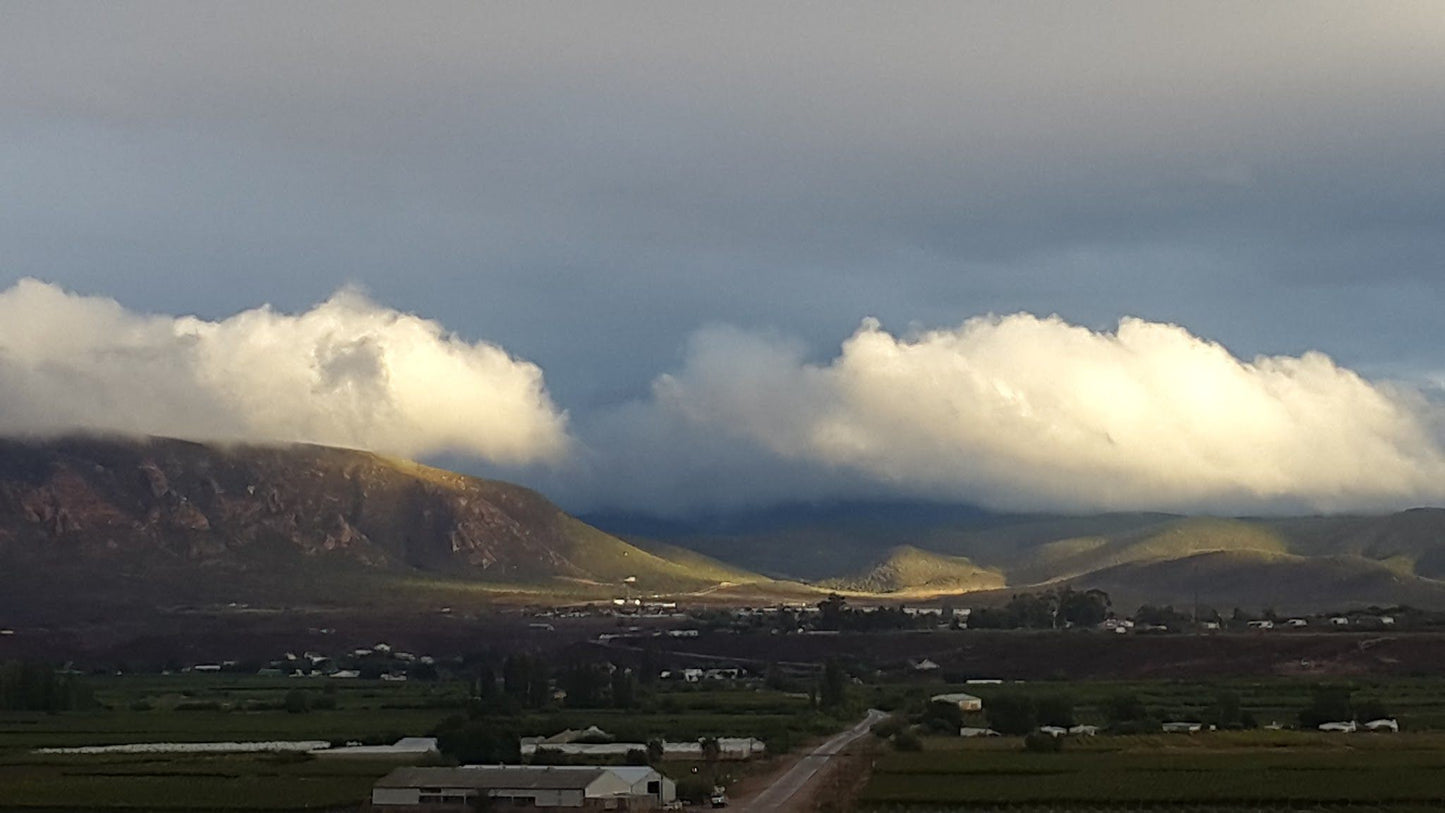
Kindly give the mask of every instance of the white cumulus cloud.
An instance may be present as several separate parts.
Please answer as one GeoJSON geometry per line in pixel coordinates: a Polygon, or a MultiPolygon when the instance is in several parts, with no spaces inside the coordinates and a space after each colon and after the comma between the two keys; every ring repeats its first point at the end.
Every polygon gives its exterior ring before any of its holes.
{"type": "Polygon", "coordinates": [[[674,419],[761,447],[773,455],[872,480],[906,494],[972,500],[997,508],[1235,510],[1308,507],[1328,511],[1405,506],[1439,499],[1445,491],[1445,455],[1434,432],[1435,411],[1417,391],[1369,381],[1318,353],[1242,359],[1178,326],[1128,318],[1106,333],[1024,313],[970,319],[958,328],[898,337],[867,319],[829,363],[808,363],[799,347],[731,329],[706,330],[695,336],[682,371],[655,380],[653,408],[674,419]]]}
{"type": "Polygon", "coordinates": [[[513,358],[496,345],[463,341],[432,321],[379,306],[347,289],[302,314],[284,314],[263,306],[219,321],[134,313],[110,299],[72,294],[48,283],[27,279],[0,293],[0,432],[42,434],[82,429],[224,440],[299,441],[363,448],[409,456],[456,451],[506,465],[556,461],[568,451],[567,417],[552,404],[538,366],[513,358]]]}

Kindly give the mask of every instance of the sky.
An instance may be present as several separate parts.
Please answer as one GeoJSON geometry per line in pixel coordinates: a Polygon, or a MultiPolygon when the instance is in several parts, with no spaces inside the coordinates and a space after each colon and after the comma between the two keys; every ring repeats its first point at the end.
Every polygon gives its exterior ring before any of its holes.
{"type": "Polygon", "coordinates": [[[802,500],[899,497],[951,500],[1008,510],[1356,511],[1445,503],[1445,47],[1445,8],[1436,2],[982,3],[88,3],[0,1],[0,432],[31,434],[86,429],[236,440],[322,442],[401,454],[538,487],[571,510],[623,509],[672,514],[802,500]]]}

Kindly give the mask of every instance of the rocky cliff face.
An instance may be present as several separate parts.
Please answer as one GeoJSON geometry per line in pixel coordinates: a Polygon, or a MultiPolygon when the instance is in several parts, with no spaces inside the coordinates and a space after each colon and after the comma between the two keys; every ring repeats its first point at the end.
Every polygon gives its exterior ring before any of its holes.
{"type": "Polygon", "coordinates": [[[536,493],[514,485],[472,478],[361,452],[312,446],[212,446],[173,440],[70,437],[47,441],[0,440],[0,562],[11,568],[82,561],[132,569],[165,563],[248,570],[282,567],[298,560],[332,561],[340,565],[418,570],[498,581],[609,578],[613,575],[579,563],[597,558],[586,546],[599,540],[637,552],[640,567],[651,557],[572,519],[536,493]]]}

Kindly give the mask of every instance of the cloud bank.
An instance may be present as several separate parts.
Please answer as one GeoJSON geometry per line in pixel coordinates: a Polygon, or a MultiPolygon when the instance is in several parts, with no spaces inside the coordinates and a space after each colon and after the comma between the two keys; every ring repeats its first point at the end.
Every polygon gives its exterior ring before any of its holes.
{"type": "Polygon", "coordinates": [[[1368,381],[1319,353],[1240,360],[1220,345],[1195,336],[1178,326],[1127,318],[1112,332],[1097,332],[1054,318],[1020,314],[974,318],[957,328],[897,337],[869,319],[843,344],[839,356],[824,364],[808,363],[798,346],[726,328],[697,333],[681,372],[656,379],[652,404],[658,423],[689,422],[697,433],[720,434],[784,459],[865,478],[897,492],[970,501],[1005,509],[1338,510],[1399,507],[1440,498],[1445,480],[1445,455],[1432,427],[1432,409],[1418,392],[1368,381]]]}
{"type": "Polygon", "coordinates": [[[1418,388],[1370,381],[1319,353],[1245,359],[1176,325],[1126,318],[1109,332],[1024,313],[972,318],[956,328],[895,335],[868,318],[831,359],[811,359],[803,342],[725,326],[694,332],[679,370],[655,378],[650,395],[587,416],[575,429],[548,394],[541,369],[491,344],[465,342],[438,323],[375,304],[350,288],[297,315],[260,307],[218,321],[131,312],[111,299],[74,294],[29,278],[0,293],[0,433],[43,434],[85,429],[221,440],[305,441],[445,460],[464,470],[484,467],[541,488],[574,508],[626,507],[669,513],[848,497],[920,497],[968,502],[1006,510],[1341,511],[1387,509],[1439,501],[1445,494],[1445,445],[1441,442],[1442,412],[1418,388]]]}
{"type": "Polygon", "coordinates": [[[220,321],[133,313],[110,299],[72,294],[46,283],[26,278],[0,294],[0,433],[45,434],[80,429],[224,440],[299,441],[354,447],[412,456],[452,451],[502,464],[525,464],[561,460],[569,445],[565,416],[550,400],[539,367],[513,358],[496,345],[466,342],[432,321],[375,305],[356,291],[344,290],[302,314],[284,314],[263,306],[220,321]]]}

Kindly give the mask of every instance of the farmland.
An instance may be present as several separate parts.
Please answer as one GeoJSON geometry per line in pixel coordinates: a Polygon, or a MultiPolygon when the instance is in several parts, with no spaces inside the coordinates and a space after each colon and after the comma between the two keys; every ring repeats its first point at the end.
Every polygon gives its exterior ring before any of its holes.
{"type": "Polygon", "coordinates": [[[1281,732],[1218,732],[1202,734],[1096,738],[1073,741],[1060,753],[1027,753],[1014,738],[973,741],[927,739],[923,753],[893,753],[880,759],[859,801],[863,809],[988,807],[1189,808],[1297,808],[1340,805],[1390,806],[1438,804],[1445,775],[1445,737],[1435,733],[1345,737],[1285,731],[1281,732]]]}
{"type": "MultiPolygon", "coordinates": [[[[408,735],[425,735],[468,707],[469,686],[461,681],[394,683],[361,680],[295,679],[190,673],[185,675],[87,676],[96,703],[90,708],[56,713],[0,711],[0,809],[258,810],[357,809],[375,781],[397,764],[387,759],[316,758],[305,754],[229,754],[161,753],[84,755],[37,753],[38,748],[166,742],[175,743],[317,740],[331,742],[387,743],[408,735]],[[311,700],[305,713],[287,712],[286,698],[299,690],[311,700]]],[[[779,749],[837,728],[838,721],[810,710],[807,698],[764,689],[676,686],[651,690],[631,709],[545,707],[487,714],[487,725],[524,735],[597,725],[623,740],[694,739],[703,736],[760,736],[779,749]]]]}
{"type": "MultiPolygon", "coordinates": [[[[924,733],[919,751],[896,750],[878,759],[857,803],[867,810],[1008,809],[1136,809],[1187,810],[1302,809],[1345,805],[1394,809],[1419,805],[1438,805],[1445,792],[1445,680],[1424,677],[1338,679],[1325,683],[1294,678],[1265,678],[1210,681],[1155,681],[1039,682],[955,687],[983,696],[986,711],[964,714],[967,726],[989,725],[989,703],[1007,698],[1065,698],[1077,723],[1108,726],[1110,701],[1121,696],[1137,699],[1137,707],[1156,732],[1161,720],[1209,720],[1221,695],[1237,700],[1238,719],[1284,728],[1065,737],[1059,752],[1030,752],[1021,737],[962,738],[955,736],[928,736],[927,720],[914,728],[924,733]],[[1401,733],[1332,734],[1291,728],[1322,689],[1347,697],[1355,709],[1385,709],[1402,727],[1401,733]]],[[[897,703],[899,717],[919,723],[917,689],[904,695],[879,687],[876,698],[897,703]]]]}

